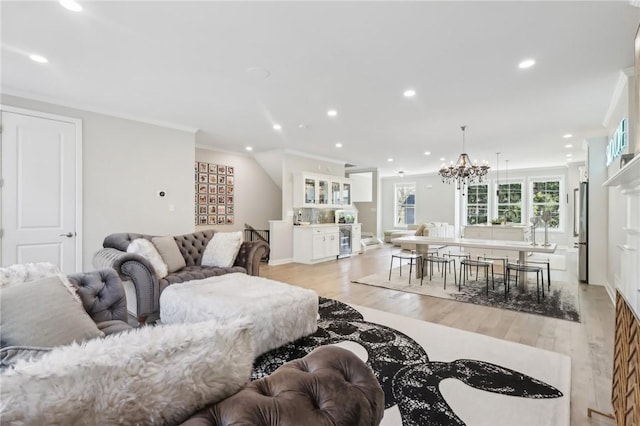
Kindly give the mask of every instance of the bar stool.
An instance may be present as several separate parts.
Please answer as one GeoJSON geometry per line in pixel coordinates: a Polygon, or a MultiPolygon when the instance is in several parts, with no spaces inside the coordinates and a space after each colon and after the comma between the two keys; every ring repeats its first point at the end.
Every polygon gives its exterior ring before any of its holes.
{"type": "Polygon", "coordinates": [[[518,284],[518,278],[519,272],[526,272],[524,273],[532,272],[536,272],[536,282],[537,298],[537,302],[540,303],[540,282],[542,279],[542,296],[544,299],[544,276],[542,267],[525,264],[520,264],[508,263],[506,271],[506,291],[508,291],[510,278],[510,272],[515,270],[515,281],[516,287],[518,284]]]}
{"type": "Polygon", "coordinates": [[[502,275],[506,277],[506,267],[509,260],[508,257],[494,257],[486,256],[486,254],[481,255],[483,256],[478,256],[477,259],[481,261],[487,261],[489,260],[494,261],[498,261],[502,262],[502,267],[503,267],[502,271],[502,275]]]}
{"type": "MultiPolygon", "coordinates": [[[[411,253],[404,253],[392,254],[391,258],[391,262],[389,274],[389,282],[391,279],[391,275],[393,264],[395,258],[399,259],[400,263],[399,271],[401,277],[401,268],[403,260],[408,260],[410,265],[409,280],[410,285],[411,279],[412,269],[415,261],[416,269],[418,266],[418,260],[420,260],[420,265],[422,265],[422,259],[423,259],[422,255],[413,252],[411,253]]],[[[421,282],[422,285],[422,279],[421,282]]]]}
{"type": "MultiPolygon", "coordinates": [[[[469,271],[466,269],[469,268],[470,269],[475,266],[476,268],[476,279],[480,278],[478,274],[479,267],[483,267],[486,280],[486,293],[488,297],[489,291],[489,279],[488,275],[489,271],[489,267],[491,269],[492,287],[495,290],[494,269],[494,265],[493,261],[484,261],[467,259],[463,259],[460,263],[460,270],[459,291],[461,291],[461,287],[464,281],[465,275],[462,271],[466,271],[468,276],[469,271]]],[[[505,283],[505,299],[507,298],[507,294],[506,290],[507,288],[505,283]]]]}
{"type": "Polygon", "coordinates": [[[457,279],[456,262],[455,258],[447,258],[436,256],[432,256],[430,255],[423,258],[421,272],[422,272],[421,281],[421,285],[422,285],[424,274],[424,269],[425,263],[429,263],[429,279],[432,280],[433,266],[434,263],[438,265],[443,264],[444,285],[444,289],[446,289],[447,269],[447,265],[449,268],[451,263],[453,263],[454,277],[454,281],[457,285],[457,279]]]}
{"type": "Polygon", "coordinates": [[[548,260],[531,261],[529,260],[525,261],[525,264],[535,264],[546,265],[547,273],[547,283],[549,291],[550,289],[550,284],[551,280],[550,277],[550,259],[546,259],[548,260]]]}
{"type": "MultiPolygon", "coordinates": [[[[443,256],[444,257],[454,257],[459,259],[459,261],[462,259],[470,259],[471,257],[472,256],[468,253],[464,253],[460,252],[456,253],[452,253],[450,250],[448,253],[444,253],[443,256]]],[[[468,270],[467,272],[467,279],[469,279],[468,270]]]]}

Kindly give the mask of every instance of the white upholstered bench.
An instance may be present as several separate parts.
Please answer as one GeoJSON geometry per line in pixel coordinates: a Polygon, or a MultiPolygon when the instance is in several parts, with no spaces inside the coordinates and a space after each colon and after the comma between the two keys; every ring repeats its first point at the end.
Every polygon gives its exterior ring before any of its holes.
{"type": "Polygon", "coordinates": [[[165,324],[198,322],[213,319],[223,321],[230,318],[245,317],[253,323],[252,332],[256,356],[287,343],[317,331],[318,303],[318,295],[314,291],[263,278],[240,273],[233,273],[219,276],[170,285],[160,295],[160,321],[165,324]]]}

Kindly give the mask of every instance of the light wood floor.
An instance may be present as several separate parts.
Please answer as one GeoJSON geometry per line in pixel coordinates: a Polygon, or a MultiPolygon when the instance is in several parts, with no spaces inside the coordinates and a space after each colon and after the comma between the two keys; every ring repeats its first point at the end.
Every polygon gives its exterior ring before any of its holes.
{"type": "MultiPolygon", "coordinates": [[[[274,266],[262,265],[260,271],[261,276],[315,290],[319,295],[376,309],[549,350],[570,356],[572,361],[571,426],[594,425],[615,425],[614,421],[594,414],[592,418],[586,416],[588,406],[607,413],[613,413],[610,401],[614,322],[614,306],[603,287],[581,284],[579,298],[581,317],[580,323],[521,313],[353,283],[349,280],[375,273],[388,272],[390,256],[394,248],[387,246],[383,248],[370,250],[360,255],[314,265],[290,264],[274,266]]],[[[568,256],[567,265],[567,279],[577,280],[575,276],[575,260],[568,256]]]]}

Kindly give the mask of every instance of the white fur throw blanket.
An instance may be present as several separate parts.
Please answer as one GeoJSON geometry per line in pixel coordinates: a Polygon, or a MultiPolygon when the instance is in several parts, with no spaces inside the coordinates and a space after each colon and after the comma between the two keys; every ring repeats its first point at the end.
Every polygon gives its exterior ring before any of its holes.
{"type": "Polygon", "coordinates": [[[7,370],[0,375],[0,417],[2,424],[93,425],[122,424],[177,424],[189,417],[195,410],[237,392],[249,379],[253,361],[253,350],[246,320],[239,320],[223,324],[213,321],[191,324],[137,328],[128,332],[89,341],[82,345],[75,344],[56,348],[35,362],[20,361],[13,370],[7,370]]]}
{"type": "Polygon", "coordinates": [[[213,319],[221,321],[232,320],[241,316],[249,318],[252,324],[251,333],[253,338],[256,356],[299,338],[313,333],[317,330],[318,294],[314,291],[260,277],[252,276],[242,273],[233,273],[171,285],[160,294],[160,315],[162,323],[191,323],[213,319]]]}

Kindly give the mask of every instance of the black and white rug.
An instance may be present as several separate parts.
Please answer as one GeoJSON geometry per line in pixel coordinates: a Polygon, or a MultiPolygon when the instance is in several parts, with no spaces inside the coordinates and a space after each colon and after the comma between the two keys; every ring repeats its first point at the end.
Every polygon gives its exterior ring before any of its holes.
{"type": "Polygon", "coordinates": [[[358,306],[350,306],[338,301],[321,297],[317,332],[264,354],[256,359],[252,378],[256,379],[269,374],[285,362],[304,356],[320,345],[337,344],[353,351],[371,367],[385,392],[385,414],[382,424],[391,426],[456,425],[530,426],[549,425],[569,425],[570,375],[570,359],[563,355],[485,336],[358,306]]]}
{"type": "Polygon", "coordinates": [[[388,273],[374,274],[353,280],[352,282],[430,296],[505,309],[513,310],[573,321],[580,321],[578,297],[578,285],[556,280],[552,282],[550,289],[548,288],[545,274],[545,294],[543,299],[540,289],[540,304],[537,300],[535,279],[529,278],[528,292],[521,295],[512,283],[506,299],[504,289],[504,277],[498,273],[494,275],[494,285],[489,278],[489,290],[487,295],[486,281],[481,271],[479,280],[475,280],[475,275],[459,289],[452,274],[447,276],[447,285],[445,290],[443,277],[435,270],[431,281],[426,275],[421,286],[420,279],[413,276],[410,284],[408,280],[409,268],[405,265],[400,276],[399,268],[393,268],[390,280],[388,273]]]}

